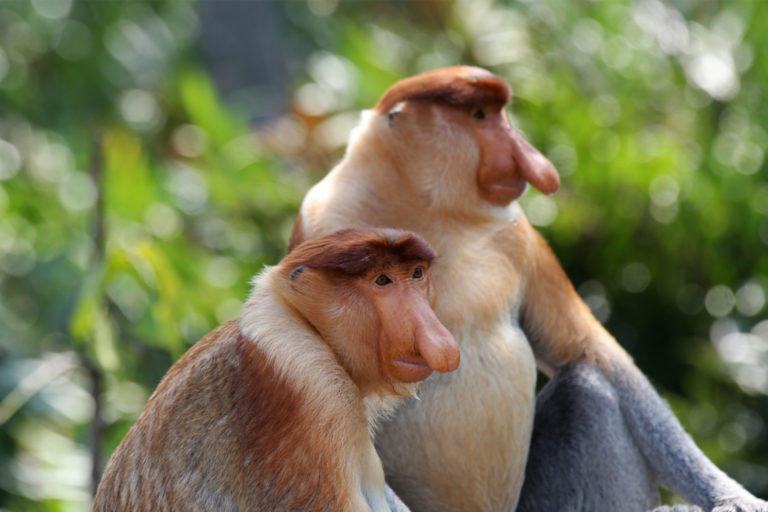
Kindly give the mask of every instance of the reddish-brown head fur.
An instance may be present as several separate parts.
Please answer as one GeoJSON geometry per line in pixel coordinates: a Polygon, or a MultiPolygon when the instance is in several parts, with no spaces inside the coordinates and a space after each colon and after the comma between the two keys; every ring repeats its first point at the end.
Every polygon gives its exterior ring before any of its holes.
{"type": "Polygon", "coordinates": [[[423,73],[400,81],[388,89],[375,107],[376,112],[387,114],[397,103],[404,101],[428,101],[446,104],[457,107],[467,107],[484,104],[502,107],[509,102],[511,94],[508,85],[502,80],[484,69],[467,66],[456,66],[423,73]]]}
{"type": "Polygon", "coordinates": [[[345,229],[324,237],[311,240],[301,245],[299,250],[293,251],[282,261],[282,267],[294,271],[301,266],[321,270],[337,271],[350,277],[358,277],[384,267],[415,262],[431,262],[435,256],[434,252],[424,240],[406,231],[388,229],[376,230],[345,229]]]}

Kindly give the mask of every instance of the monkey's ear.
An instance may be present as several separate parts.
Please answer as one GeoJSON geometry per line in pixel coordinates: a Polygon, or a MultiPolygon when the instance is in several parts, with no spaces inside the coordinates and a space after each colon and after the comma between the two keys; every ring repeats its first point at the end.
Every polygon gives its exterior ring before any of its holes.
{"type": "Polygon", "coordinates": [[[388,122],[391,127],[395,118],[403,109],[406,103],[402,101],[397,103],[389,109],[388,114],[388,122]]]}
{"type": "Polygon", "coordinates": [[[512,129],[513,155],[519,171],[524,179],[541,192],[547,194],[551,194],[557,191],[560,183],[559,176],[555,168],[549,160],[523,138],[516,130],[512,129]]]}

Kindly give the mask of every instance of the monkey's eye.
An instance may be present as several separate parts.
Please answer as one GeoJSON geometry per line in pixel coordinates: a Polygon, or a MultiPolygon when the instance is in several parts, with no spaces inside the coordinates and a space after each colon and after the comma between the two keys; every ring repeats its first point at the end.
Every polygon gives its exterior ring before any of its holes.
{"type": "Polygon", "coordinates": [[[380,274],[375,280],[375,284],[379,286],[385,286],[393,282],[386,274],[380,274]]]}
{"type": "Polygon", "coordinates": [[[483,120],[486,118],[486,114],[483,109],[478,109],[472,114],[475,119],[479,120],[483,120]]]}
{"type": "Polygon", "coordinates": [[[421,279],[424,275],[424,270],[422,266],[417,266],[414,270],[412,276],[413,279],[421,279]]]}

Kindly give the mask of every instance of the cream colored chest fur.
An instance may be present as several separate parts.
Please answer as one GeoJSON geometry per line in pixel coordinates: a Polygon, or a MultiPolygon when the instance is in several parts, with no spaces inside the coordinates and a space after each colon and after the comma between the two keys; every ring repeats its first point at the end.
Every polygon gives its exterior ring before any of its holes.
{"type": "Polygon", "coordinates": [[[432,267],[438,298],[436,309],[437,315],[455,336],[461,348],[461,363],[458,370],[450,374],[431,376],[423,385],[420,401],[410,401],[378,434],[377,443],[388,477],[398,479],[392,485],[418,510],[454,510],[458,511],[513,510],[521,486],[532,426],[536,373],[535,361],[530,347],[516,320],[520,278],[507,258],[478,241],[476,245],[468,245],[439,255],[432,267]]]}

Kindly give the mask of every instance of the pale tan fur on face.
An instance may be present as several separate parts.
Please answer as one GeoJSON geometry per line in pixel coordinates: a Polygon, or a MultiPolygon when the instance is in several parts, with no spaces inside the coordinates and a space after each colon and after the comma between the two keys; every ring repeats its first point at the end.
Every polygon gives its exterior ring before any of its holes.
{"type": "MultiPolygon", "coordinates": [[[[283,289],[282,294],[290,305],[297,306],[290,298],[294,297],[301,300],[302,316],[326,342],[345,368],[359,369],[363,376],[353,374],[352,379],[358,381],[365,376],[376,377],[372,372],[378,371],[378,367],[366,368],[367,361],[355,361],[355,353],[346,349],[346,345],[352,341],[348,339],[348,333],[352,332],[357,333],[355,341],[364,346],[374,346],[379,327],[376,315],[355,290],[339,289],[320,274],[307,271],[301,274],[300,293],[291,293],[291,281],[281,280],[277,285],[283,289]],[[329,300],[331,296],[336,300],[329,300]]],[[[363,391],[364,396],[370,392],[370,388],[363,391]]]]}
{"type": "MultiPolygon", "coordinates": [[[[437,299],[434,312],[462,346],[462,366],[449,375],[433,375],[423,383],[419,402],[409,402],[382,426],[376,441],[391,485],[411,508],[427,511],[505,511],[514,509],[522,482],[532,425],[537,362],[549,374],[562,365],[575,360],[592,361],[607,371],[631,360],[580,300],[550,249],[525,219],[516,203],[498,206],[484,199],[479,189],[477,170],[482,155],[470,110],[421,99],[411,102],[405,100],[391,121],[385,112],[366,112],[342,161],[305,197],[294,234],[299,241],[351,226],[386,226],[412,230],[428,241],[438,255],[431,268],[437,299]],[[520,322],[533,337],[526,340],[520,322]]],[[[547,186],[557,181],[550,176],[547,186]]]]}

